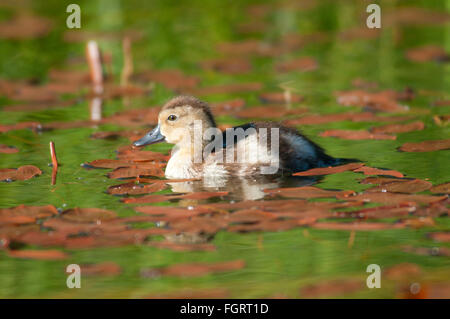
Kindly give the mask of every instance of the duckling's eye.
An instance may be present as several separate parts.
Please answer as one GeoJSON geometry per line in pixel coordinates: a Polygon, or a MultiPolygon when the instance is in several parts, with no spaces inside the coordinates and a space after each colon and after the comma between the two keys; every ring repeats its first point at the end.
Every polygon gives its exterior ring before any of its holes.
{"type": "Polygon", "coordinates": [[[175,115],[169,115],[167,119],[170,121],[175,121],[177,118],[177,116],[175,115]]]}

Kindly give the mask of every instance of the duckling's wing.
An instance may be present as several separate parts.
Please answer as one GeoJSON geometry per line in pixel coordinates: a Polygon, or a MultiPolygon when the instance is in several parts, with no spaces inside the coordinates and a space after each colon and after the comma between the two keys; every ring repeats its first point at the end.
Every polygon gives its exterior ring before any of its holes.
{"type": "Polygon", "coordinates": [[[257,122],[252,125],[257,129],[262,128],[266,128],[270,129],[275,128],[279,129],[279,147],[280,165],[283,170],[294,172],[305,170],[316,167],[336,165],[336,159],[326,154],[324,150],[318,145],[302,134],[296,129],[284,126],[278,123],[268,122],[257,122]]]}
{"type": "MultiPolygon", "coordinates": [[[[245,135],[234,135],[233,133],[233,138],[231,139],[227,139],[227,130],[224,130],[222,133],[223,148],[225,148],[228,146],[234,145],[246,137],[245,135]]],[[[250,128],[256,128],[254,123],[247,123],[242,125],[236,126],[231,128],[231,130],[235,131],[238,129],[242,129],[245,131],[250,128]]]]}

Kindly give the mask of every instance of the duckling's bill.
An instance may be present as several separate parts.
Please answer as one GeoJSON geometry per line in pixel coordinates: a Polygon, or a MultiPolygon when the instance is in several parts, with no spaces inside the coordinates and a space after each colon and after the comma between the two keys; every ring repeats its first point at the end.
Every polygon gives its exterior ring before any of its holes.
{"type": "Polygon", "coordinates": [[[166,139],[165,138],[161,133],[160,129],[160,125],[158,124],[154,129],[145,135],[145,136],[138,140],[133,143],[133,146],[138,147],[157,143],[162,142],[166,139]]]}

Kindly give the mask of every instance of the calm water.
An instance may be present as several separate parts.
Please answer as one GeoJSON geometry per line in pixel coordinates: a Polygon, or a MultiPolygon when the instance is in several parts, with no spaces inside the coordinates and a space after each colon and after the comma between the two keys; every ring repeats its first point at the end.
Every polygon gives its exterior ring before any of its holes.
{"type": "MultiPolygon", "coordinates": [[[[412,115],[426,124],[426,130],[400,134],[395,141],[353,141],[320,137],[319,133],[327,129],[367,129],[379,123],[363,122],[339,122],[322,125],[303,126],[301,130],[335,157],[358,158],[371,166],[398,170],[407,176],[428,180],[437,185],[450,180],[450,152],[402,153],[395,149],[404,143],[450,138],[450,126],[436,126],[432,115],[448,114],[450,107],[431,107],[432,102],[438,99],[450,99],[450,64],[408,62],[404,57],[405,49],[426,44],[437,44],[450,51],[450,28],[446,25],[385,27],[378,38],[342,41],[338,32],[362,25],[360,17],[366,13],[360,1],[320,1],[314,6],[298,4],[296,11],[277,5],[269,12],[265,21],[269,26],[264,32],[246,36],[236,32],[236,26],[250,20],[245,8],[256,1],[221,1],[203,0],[186,2],[174,1],[78,1],[82,9],[82,31],[119,31],[125,29],[140,30],[144,36],[133,44],[133,57],[136,70],[175,68],[199,77],[204,85],[255,81],[263,83],[265,91],[277,91],[281,83],[286,83],[305,98],[305,103],[312,113],[332,113],[358,109],[337,105],[333,91],[351,89],[352,80],[358,78],[379,83],[380,89],[402,90],[407,86],[429,94],[422,94],[409,103],[412,115]],[[328,33],[328,40],[318,43],[307,44],[300,50],[275,58],[256,57],[252,59],[253,72],[243,75],[225,75],[217,72],[205,71],[197,66],[200,62],[217,56],[216,45],[221,42],[257,38],[271,42],[288,33],[308,33],[317,31],[328,33]],[[320,67],[312,72],[275,73],[273,63],[297,56],[314,56],[320,67]]],[[[353,246],[348,245],[350,232],[300,228],[281,232],[240,234],[220,231],[211,242],[218,248],[215,252],[177,252],[145,246],[70,250],[70,259],[62,261],[35,261],[10,258],[0,250],[0,298],[48,298],[141,297],[154,294],[171,294],[187,289],[199,290],[220,288],[228,290],[231,297],[267,297],[276,296],[299,297],[299,289],[307,284],[342,278],[359,278],[365,280],[367,264],[375,263],[385,267],[405,262],[418,264],[423,270],[423,282],[449,282],[449,257],[423,256],[402,252],[401,246],[433,247],[446,244],[436,244],[425,236],[432,230],[449,231],[449,218],[437,218],[435,228],[408,229],[356,233],[353,246]],[[141,278],[140,269],[189,262],[213,262],[244,259],[248,265],[243,270],[192,278],[141,278]],[[82,279],[82,289],[66,289],[65,266],[70,263],[84,264],[112,261],[122,266],[123,273],[114,277],[90,277],[82,279]]],[[[54,130],[37,134],[29,130],[18,130],[0,134],[0,143],[15,146],[21,150],[17,154],[0,154],[0,168],[18,167],[29,163],[43,169],[43,175],[29,180],[0,184],[0,207],[51,204],[61,209],[75,207],[98,207],[115,211],[122,217],[136,214],[131,206],[119,202],[118,198],[105,193],[106,188],[119,182],[106,178],[106,170],[86,170],[79,164],[101,158],[115,158],[115,149],[130,142],[126,139],[108,140],[90,139],[93,132],[121,129],[111,124],[98,127],[54,130]],[[48,144],[52,140],[56,144],[60,168],[56,186],[50,185],[51,173],[48,144]]],[[[59,1],[30,1],[26,9],[53,20],[55,26],[49,35],[41,39],[17,41],[0,40],[0,79],[34,79],[45,81],[49,68],[70,68],[70,61],[83,60],[84,44],[63,42],[66,14],[64,4],[59,1]]],[[[27,121],[51,122],[89,119],[89,101],[82,100],[73,106],[30,112],[2,112],[0,123],[5,124],[27,121]]],[[[132,99],[126,108],[120,99],[105,102],[103,113],[107,116],[122,110],[160,105],[174,94],[158,83],[150,96],[132,99]]],[[[361,174],[346,172],[325,177],[316,184],[321,188],[363,190],[371,186],[359,184],[361,174]]],[[[417,5],[449,13],[450,1],[381,1],[383,13],[403,5],[417,5]]],[[[100,48],[112,54],[112,70],[118,80],[122,65],[122,49],[120,40],[99,40],[100,48]]],[[[343,297],[396,297],[397,285],[393,282],[383,282],[381,289],[365,289],[343,297]]],[[[259,105],[257,91],[240,94],[218,94],[204,97],[209,103],[243,97],[249,105],[259,105]]],[[[26,8],[0,6],[0,21],[9,19],[13,12],[26,8]]],[[[238,124],[243,122],[227,116],[218,117],[219,124],[238,124]]],[[[168,152],[170,145],[154,145],[146,149],[168,152]]],[[[0,97],[0,105],[11,104],[5,97],[0,97]]],[[[78,68],[87,68],[82,62],[78,68]]]]}

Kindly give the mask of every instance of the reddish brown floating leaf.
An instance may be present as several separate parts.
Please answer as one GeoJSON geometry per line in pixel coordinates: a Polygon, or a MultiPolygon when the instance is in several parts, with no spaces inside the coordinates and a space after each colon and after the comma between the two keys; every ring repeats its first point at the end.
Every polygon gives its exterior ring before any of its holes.
{"type": "MultiPolygon", "coordinates": [[[[151,107],[143,109],[132,109],[116,113],[114,115],[104,118],[100,123],[109,123],[111,124],[135,128],[143,125],[156,124],[157,122],[157,117],[159,113],[160,109],[159,107],[151,107]]],[[[92,122],[87,124],[88,125],[92,125],[92,122]]]]}
{"type": "Polygon", "coordinates": [[[14,241],[30,245],[35,245],[47,247],[48,246],[64,246],[65,241],[67,237],[67,233],[56,232],[52,231],[44,232],[38,230],[27,232],[14,238],[14,241]]]}
{"type": "Polygon", "coordinates": [[[141,273],[143,277],[175,276],[178,277],[190,277],[203,276],[209,274],[240,270],[245,267],[245,262],[242,260],[235,260],[227,262],[207,263],[195,263],[177,264],[169,266],[163,268],[145,269],[141,273]]]}
{"type": "Polygon", "coordinates": [[[433,185],[429,182],[417,179],[414,180],[399,181],[397,182],[385,183],[379,186],[371,188],[365,191],[372,192],[385,192],[406,193],[416,193],[424,191],[430,189],[433,185]]]}
{"type": "Polygon", "coordinates": [[[110,178],[126,178],[142,176],[151,176],[162,177],[164,176],[164,172],[162,170],[159,165],[156,164],[148,168],[142,168],[137,166],[129,167],[124,167],[115,169],[115,170],[107,175],[110,178]]]}
{"type": "Polygon", "coordinates": [[[86,165],[91,166],[97,168],[111,168],[128,167],[135,164],[133,162],[121,160],[107,159],[99,159],[86,163],[86,165]]]}
{"type": "Polygon", "coordinates": [[[82,248],[105,247],[119,247],[127,245],[133,245],[142,244],[148,236],[155,235],[161,235],[161,229],[156,229],[158,230],[156,233],[154,227],[150,229],[132,229],[113,232],[102,233],[98,236],[95,232],[91,236],[69,237],[65,242],[65,247],[73,249],[82,248]]]}
{"type": "Polygon", "coordinates": [[[13,217],[17,217],[21,216],[30,217],[36,219],[45,218],[53,216],[59,214],[55,207],[51,205],[41,206],[30,206],[21,205],[12,208],[0,209],[0,217],[4,216],[13,217]]]}
{"type": "Polygon", "coordinates": [[[278,104],[287,103],[298,103],[303,101],[304,97],[300,95],[285,91],[287,92],[273,92],[263,93],[259,95],[261,101],[265,103],[274,103],[278,104]]]}
{"type": "Polygon", "coordinates": [[[109,194],[120,195],[124,195],[126,194],[131,195],[135,195],[152,193],[160,191],[166,188],[166,184],[161,182],[149,184],[138,184],[135,182],[131,182],[129,183],[122,184],[110,186],[107,191],[109,194]]]}
{"type": "Polygon", "coordinates": [[[398,280],[411,279],[409,278],[420,276],[422,272],[420,267],[416,264],[408,263],[401,263],[387,268],[383,271],[383,275],[384,275],[386,279],[393,280],[398,280]]]}
{"type": "Polygon", "coordinates": [[[365,231],[379,230],[392,229],[404,228],[406,226],[403,224],[375,223],[358,222],[356,223],[347,223],[325,222],[319,222],[311,225],[312,228],[332,230],[365,231]]]}
{"type": "Polygon", "coordinates": [[[0,228],[0,248],[7,248],[9,245],[10,240],[13,240],[29,232],[39,231],[40,227],[36,224],[28,224],[26,225],[5,225],[1,227],[0,228]]]}
{"type": "Polygon", "coordinates": [[[43,226],[49,228],[56,230],[59,234],[74,235],[81,233],[103,234],[108,233],[116,233],[128,229],[128,225],[114,222],[114,220],[110,221],[100,222],[75,222],[71,220],[67,220],[58,218],[52,218],[44,221],[43,226]]]}
{"type": "Polygon", "coordinates": [[[3,144],[0,144],[0,153],[9,154],[16,153],[20,151],[16,148],[12,146],[8,146],[3,144]]]}
{"type": "Polygon", "coordinates": [[[425,127],[424,123],[420,121],[415,121],[417,122],[413,122],[406,124],[391,124],[383,126],[377,127],[372,128],[371,131],[373,133],[380,134],[386,134],[405,133],[407,132],[423,130],[425,127]]]}
{"type": "MultiPolygon", "coordinates": [[[[389,205],[402,204],[414,203],[421,204],[428,204],[446,200],[447,196],[416,195],[409,194],[388,193],[367,193],[363,194],[360,194],[343,198],[341,199],[361,201],[366,202],[374,202],[381,203],[389,205]]],[[[337,197],[340,198],[339,194],[337,197]]]]}
{"type": "Polygon", "coordinates": [[[55,83],[69,82],[69,83],[81,85],[82,84],[89,84],[90,80],[89,73],[85,71],[73,70],[50,69],[48,73],[48,76],[49,80],[55,83]]]}
{"type": "Polygon", "coordinates": [[[301,57],[294,60],[287,61],[285,62],[281,62],[276,65],[276,70],[280,72],[299,71],[312,71],[317,69],[318,68],[318,64],[316,60],[310,57],[301,57]]]}
{"type": "Polygon", "coordinates": [[[449,149],[450,147],[450,139],[446,139],[448,140],[433,140],[416,143],[405,143],[398,149],[405,152],[426,152],[442,150],[449,149]]]}
{"type": "Polygon", "coordinates": [[[64,211],[61,215],[61,218],[65,220],[73,222],[90,223],[98,223],[102,221],[105,221],[117,218],[117,214],[114,212],[108,210],[96,208],[75,208],[64,211]]]}
{"type": "Polygon", "coordinates": [[[119,160],[139,162],[156,161],[166,161],[168,160],[170,156],[162,154],[163,153],[148,151],[143,151],[132,148],[129,148],[129,146],[124,147],[126,148],[122,148],[118,150],[118,156],[117,156],[119,160]]]}
{"type": "Polygon", "coordinates": [[[349,190],[347,191],[336,191],[326,190],[319,188],[311,186],[303,186],[305,187],[283,188],[269,189],[265,189],[264,192],[271,194],[276,194],[280,195],[284,197],[305,198],[321,198],[334,197],[338,195],[345,197],[354,194],[354,191],[349,190]]]}
{"type": "Polygon", "coordinates": [[[277,214],[266,212],[260,210],[250,209],[242,209],[244,210],[239,210],[234,212],[228,216],[228,215],[225,217],[229,222],[234,224],[241,223],[255,223],[271,219],[274,219],[278,218],[277,214]]]}
{"type": "Polygon", "coordinates": [[[396,136],[379,133],[372,133],[368,131],[364,130],[341,130],[335,129],[337,130],[328,130],[324,132],[320,133],[320,136],[325,137],[335,137],[343,139],[354,140],[364,140],[368,139],[377,140],[395,140],[396,136]]]}
{"type": "Polygon", "coordinates": [[[59,260],[67,258],[68,256],[67,254],[61,251],[57,250],[10,250],[9,249],[8,254],[10,257],[27,259],[50,260],[59,260]]]}
{"type": "Polygon", "coordinates": [[[405,176],[401,173],[397,171],[393,170],[387,170],[370,167],[366,166],[363,166],[352,171],[357,172],[359,172],[364,174],[365,175],[384,175],[393,176],[401,178],[405,176]]]}
{"type": "Polygon", "coordinates": [[[17,225],[34,223],[35,222],[35,218],[27,216],[4,216],[0,215],[0,226],[2,226],[8,224],[17,225]]]}
{"type": "Polygon", "coordinates": [[[410,61],[417,62],[426,62],[431,61],[444,62],[450,60],[450,55],[448,55],[442,47],[433,45],[428,45],[415,48],[411,49],[406,52],[406,56],[410,61]]]}
{"type": "Polygon", "coordinates": [[[90,264],[80,265],[81,269],[81,273],[82,275],[93,276],[103,275],[110,276],[115,276],[120,274],[122,270],[120,266],[113,262],[104,262],[102,263],[94,264],[90,264]]]}
{"type": "Polygon", "coordinates": [[[0,169],[0,180],[4,181],[5,180],[15,180],[16,178],[17,170],[15,169],[0,169]]]}
{"type": "Polygon", "coordinates": [[[372,93],[361,90],[355,90],[349,91],[337,92],[337,102],[342,105],[347,106],[354,106],[367,107],[377,111],[390,112],[398,112],[408,110],[405,106],[400,105],[397,101],[399,97],[397,92],[392,91],[388,90],[376,93],[372,93]]]}
{"type": "Polygon", "coordinates": [[[343,279],[341,280],[336,280],[328,281],[310,285],[303,287],[300,291],[301,297],[306,298],[317,298],[326,296],[330,296],[346,294],[352,293],[366,288],[365,283],[360,280],[356,279],[343,279]]]}
{"type": "Polygon", "coordinates": [[[428,235],[432,240],[440,242],[450,242],[450,232],[433,232],[435,233],[431,233],[428,235]]]}
{"type": "Polygon", "coordinates": [[[408,179],[392,178],[384,177],[368,177],[360,181],[361,184],[377,184],[382,185],[394,182],[398,182],[409,181],[408,179]]]}
{"type": "Polygon", "coordinates": [[[19,180],[27,180],[35,176],[43,174],[42,173],[42,172],[38,167],[31,165],[26,165],[18,168],[16,174],[16,179],[19,180]]]}
{"type": "Polygon", "coordinates": [[[339,216],[362,218],[373,218],[377,219],[384,218],[403,217],[408,215],[416,210],[416,207],[408,205],[393,205],[391,206],[380,206],[358,210],[359,211],[343,212],[344,213],[338,212],[339,216]]]}
{"type": "Polygon", "coordinates": [[[0,169],[0,180],[27,180],[37,175],[41,175],[42,171],[38,168],[36,166],[30,165],[24,165],[26,166],[22,166],[17,169],[0,169]]]}
{"type": "Polygon", "coordinates": [[[214,234],[228,226],[228,221],[220,217],[210,217],[204,218],[198,217],[194,217],[190,219],[177,219],[170,222],[170,228],[179,232],[185,233],[196,234],[214,234]]]}
{"type": "Polygon", "coordinates": [[[351,171],[359,168],[363,166],[365,164],[361,163],[351,163],[347,164],[338,166],[322,168],[316,168],[301,172],[295,173],[292,175],[297,176],[308,176],[325,175],[339,173],[347,171],[351,171]]]}
{"type": "Polygon", "coordinates": [[[447,183],[446,183],[434,186],[430,189],[430,192],[434,193],[443,194],[450,194],[450,182],[449,182],[447,183]]]}

